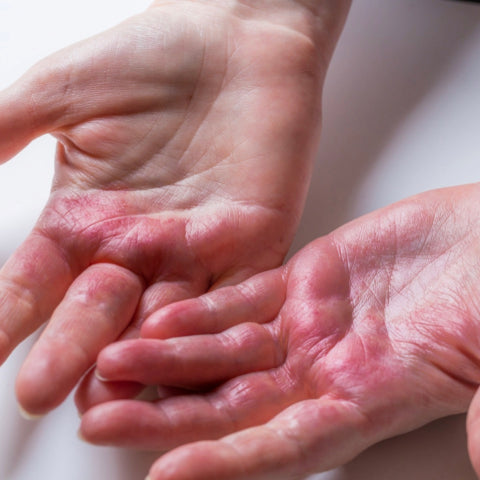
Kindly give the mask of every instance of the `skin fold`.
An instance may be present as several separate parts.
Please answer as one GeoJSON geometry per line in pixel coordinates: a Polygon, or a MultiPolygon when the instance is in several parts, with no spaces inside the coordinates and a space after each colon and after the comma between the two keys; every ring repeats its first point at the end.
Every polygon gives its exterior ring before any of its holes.
{"type": "MultiPolygon", "coordinates": [[[[321,93],[326,69],[347,13],[349,2],[186,1],[157,1],[145,12],[104,33],[59,52],[37,64],[12,86],[0,93],[0,159],[5,162],[37,136],[50,133],[58,139],[55,174],[50,198],[31,234],[0,271],[0,359],[5,359],[16,345],[48,320],[48,325],[27,358],[16,383],[17,396],[22,409],[32,414],[44,414],[59,404],[94,363],[99,351],[113,340],[135,337],[145,317],[167,304],[241,281],[282,263],[298,223],[308,185],[320,122],[321,93]]],[[[139,384],[128,382],[105,384],[88,374],[77,393],[77,403],[81,411],[101,401],[130,397],[139,391],[139,384]]]]}
{"type": "MultiPolygon", "coordinates": [[[[96,367],[105,380],[138,382],[193,390],[149,402],[129,400],[110,402],[92,408],[82,417],[81,434],[92,443],[170,450],[153,465],[150,474],[151,480],[295,479],[340,465],[378,441],[411,430],[438,418],[467,411],[480,382],[480,311],[479,293],[480,257],[479,184],[426,192],[360,218],[309,244],[284,266],[196,298],[178,302],[162,308],[143,323],[142,338],[114,344],[101,351],[96,367]]],[[[478,469],[479,403],[477,396],[470,409],[468,420],[470,454],[478,469]]]]}

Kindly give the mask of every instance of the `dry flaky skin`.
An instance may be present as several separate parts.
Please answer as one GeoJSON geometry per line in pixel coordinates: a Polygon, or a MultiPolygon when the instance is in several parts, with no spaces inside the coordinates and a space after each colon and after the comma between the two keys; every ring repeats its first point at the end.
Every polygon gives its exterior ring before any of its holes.
{"type": "MultiPolygon", "coordinates": [[[[59,139],[52,195],[32,233],[0,272],[0,357],[5,359],[18,343],[50,318],[49,325],[27,359],[17,381],[17,394],[23,409],[39,415],[59,404],[94,361],[100,349],[121,335],[134,335],[140,324],[152,312],[170,302],[198,295],[216,287],[243,280],[253,274],[281,264],[298,222],[310,175],[311,159],[319,126],[321,89],[327,65],[348,9],[347,2],[324,1],[316,12],[308,2],[234,1],[157,1],[145,12],[106,32],[62,51],[37,64],[12,87],[0,93],[0,160],[7,160],[37,136],[50,132],[59,139]]],[[[134,394],[136,385],[125,383],[106,387],[90,376],[84,383],[77,400],[81,409],[102,400],[134,394]]]]}
{"type": "MultiPolygon", "coordinates": [[[[111,380],[125,380],[189,388],[220,384],[214,389],[197,394],[171,396],[153,403],[125,400],[98,405],[84,414],[81,433],[90,441],[104,444],[133,445],[164,450],[180,446],[158,460],[151,470],[152,480],[255,479],[290,479],[338,466],[379,440],[416,428],[436,418],[466,411],[480,381],[480,309],[479,294],[480,258],[479,185],[469,185],[424,193],[361,218],[311,243],[284,266],[255,276],[242,283],[164,307],[142,325],[142,338],[109,346],[100,354],[97,367],[101,376],[111,380]]],[[[471,453],[478,465],[478,403],[476,399],[469,417],[471,453]]]]}

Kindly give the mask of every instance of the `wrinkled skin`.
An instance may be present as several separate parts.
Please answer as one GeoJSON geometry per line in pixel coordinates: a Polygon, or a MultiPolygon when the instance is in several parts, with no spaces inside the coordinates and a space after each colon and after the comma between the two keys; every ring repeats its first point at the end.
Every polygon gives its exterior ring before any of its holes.
{"type": "MultiPolygon", "coordinates": [[[[142,326],[142,338],[108,346],[100,355],[97,364],[99,375],[107,380],[124,380],[186,388],[203,388],[207,391],[173,396],[149,403],[131,400],[106,403],[89,410],[82,419],[81,434],[94,443],[137,446],[164,450],[180,446],[162,457],[151,467],[151,480],[184,480],[293,479],[340,465],[382,439],[416,428],[434,419],[466,411],[480,382],[480,223],[478,212],[480,185],[470,185],[425,193],[363,217],[311,243],[281,268],[262,273],[242,283],[167,306],[150,317],[142,326]]],[[[474,463],[478,466],[480,403],[476,398],[469,415],[470,449],[474,463]]]]}
{"type": "MultiPolygon", "coordinates": [[[[4,360],[17,344],[49,319],[48,326],[26,359],[17,381],[17,394],[21,407],[31,414],[43,414],[60,403],[94,362],[100,349],[116,339],[135,336],[145,317],[166,304],[245,279],[255,273],[280,265],[290,244],[299,219],[308,183],[320,116],[320,99],[324,74],[346,14],[347,2],[326,1],[319,15],[300,3],[193,1],[157,1],[147,11],[102,34],[60,52],[39,63],[10,88],[0,93],[0,160],[6,161],[37,136],[51,132],[58,140],[55,175],[50,199],[30,236],[0,271],[0,357],[4,360]]],[[[76,396],[80,410],[107,399],[131,397],[140,386],[127,382],[105,386],[89,375],[76,396]]]]}

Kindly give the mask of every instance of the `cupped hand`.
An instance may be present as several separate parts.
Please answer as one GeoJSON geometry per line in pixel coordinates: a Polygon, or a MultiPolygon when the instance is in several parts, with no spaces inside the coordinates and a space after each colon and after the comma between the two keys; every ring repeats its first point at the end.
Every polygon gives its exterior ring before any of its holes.
{"type": "MultiPolygon", "coordinates": [[[[174,396],[149,403],[131,400],[111,402],[94,407],[83,416],[80,433],[91,442],[166,450],[179,447],[161,457],[151,469],[151,480],[293,479],[340,465],[379,440],[411,430],[437,418],[466,411],[480,381],[480,254],[479,185],[472,185],[425,193],[363,217],[308,245],[283,267],[255,276],[242,283],[169,305],[152,315],[142,326],[143,339],[131,340],[107,347],[99,356],[97,367],[100,376],[107,380],[123,380],[205,390],[174,396]]],[[[478,426],[478,405],[471,417],[472,433],[478,426]]]]}
{"type": "MultiPolygon", "coordinates": [[[[0,272],[0,357],[4,360],[16,345],[46,321],[50,322],[23,365],[16,385],[20,405],[31,414],[42,414],[59,404],[94,362],[101,348],[118,338],[132,336],[150,313],[171,302],[198,295],[280,264],[289,246],[298,221],[310,175],[312,153],[319,124],[320,98],[325,70],[346,12],[336,1],[317,16],[300,2],[271,8],[271,1],[249,6],[249,2],[157,1],[147,11],[106,32],[62,51],[39,63],[10,88],[0,93],[0,160],[7,160],[37,136],[51,132],[58,140],[55,175],[50,199],[31,234],[0,272]]],[[[90,376],[84,383],[77,400],[81,409],[108,398],[131,395],[137,388],[127,383],[106,387],[90,376]]]]}

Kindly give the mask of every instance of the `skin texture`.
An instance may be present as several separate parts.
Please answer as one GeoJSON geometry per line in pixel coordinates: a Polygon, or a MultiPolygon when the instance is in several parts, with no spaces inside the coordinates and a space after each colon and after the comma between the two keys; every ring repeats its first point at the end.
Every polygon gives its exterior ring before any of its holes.
{"type": "MultiPolygon", "coordinates": [[[[39,63],[10,88],[0,93],[0,159],[5,162],[37,136],[51,132],[58,140],[55,175],[50,199],[30,236],[0,271],[0,361],[43,323],[49,322],[21,369],[16,386],[20,407],[33,414],[43,414],[59,404],[94,363],[99,350],[114,340],[138,336],[138,328],[150,314],[166,304],[238,282],[258,272],[281,265],[299,219],[310,176],[311,164],[320,122],[320,99],[325,71],[348,10],[348,2],[326,1],[316,8],[306,2],[192,1],[157,1],[147,11],[102,34],[60,52],[39,63]]],[[[130,382],[105,385],[89,374],[83,382],[76,399],[80,410],[108,399],[132,397],[140,387],[130,382]]]]}
{"type": "MultiPolygon", "coordinates": [[[[480,274],[479,184],[427,192],[361,218],[308,245],[283,267],[262,273],[242,283],[170,305],[150,317],[142,326],[142,338],[109,346],[100,354],[97,366],[100,376],[110,380],[133,380],[147,384],[200,389],[151,402],[117,401],[94,407],[83,416],[80,433],[93,443],[135,446],[165,450],[178,447],[161,457],[151,468],[151,480],[185,480],[294,479],[338,466],[382,439],[411,430],[437,418],[466,411],[480,382],[480,311],[478,279],[480,274]]],[[[477,395],[469,412],[469,438],[473,464],[479,466],[480,402],[477,395]]]]}

